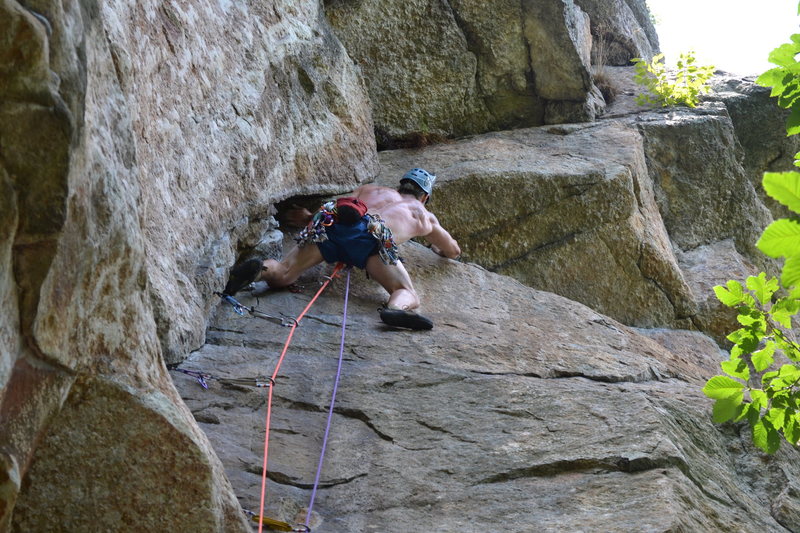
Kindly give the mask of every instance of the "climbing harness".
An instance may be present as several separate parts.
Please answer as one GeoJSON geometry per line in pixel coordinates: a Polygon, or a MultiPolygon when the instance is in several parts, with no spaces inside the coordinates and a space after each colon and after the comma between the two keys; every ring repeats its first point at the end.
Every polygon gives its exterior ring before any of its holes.
{"type": "MultiPolygon", "coordinates": [[[[321,294],[345,266],[343,263],[337,263],[330,277],[325,281],[311,300],[297,317],[292,325],[283,348],[271,377],[274,384],[289,347],[295,331],[301,321],[321,294]]],[[[258,533],[262,533],[264,505],[265,501],[270,429],[274,385],[268,390],[265,430],[264,450],[262,468],[260,511],[256,518],[259,523],[258,533]]],[[[312,491],[312,499],[307,512],[305,527],[310,531],[309,524],[313,502],[318,484],[318,480],[327,441],[327,437],[333,406],[332,400],[323,446],[322,454],[318,465],[317,480],[312,491]]],[[[349,292],[349,285],[350,273],[348,269],[347,286],[345,300],[345,318],[346,312],[347,296],[349,292]]],[[[340,356],[339,369],[334,387],[334,399],[338,383],[341,365],[341,354],[340,356]]],[[[342,355],[343,349],[345,323],[343,319],[342,340],[342,355]]]]}
{"type": "MultiPolygon", "coordinates": [[[[321,243],[329,240],[325,229],[335,223],[337,214],[335,200],[323,204],[306,227],[294,238],[300,247],[309,243],[321,243]]],[[[391,231],[379,215],[367,213],[367,232],[379,242],[379,255],[384,264],[395,265],[398,261],[398,250],[391,231]]]]}
{"type": "Polygon", "coordinates": [[[242,304],[233,297],[224,293],[215,292],[216,295],[220,296],[222,300],[231,305],[234,311],[241,316],[244,316],[246,312],[257,318],[260,318],[269,321],[273,321],[284,327],[290,327],[296,323],[296,319],[288,317],[280,317],[267,314],[259,310],[254,306],[249,307],[242,304]]]}
{"type": "Polygon", "coordinates": [[[243,378],[235,378],[219,377],[203,372],[181,368],[176,364],[167,365],[168,370],[182,373],[195,378],[204,389],[208,389],[208,380],[214,380],[223,384],[236,385],[251,386],[259,388],[271,387],[274,383],[273,378],[265,377],[243,378]]]}

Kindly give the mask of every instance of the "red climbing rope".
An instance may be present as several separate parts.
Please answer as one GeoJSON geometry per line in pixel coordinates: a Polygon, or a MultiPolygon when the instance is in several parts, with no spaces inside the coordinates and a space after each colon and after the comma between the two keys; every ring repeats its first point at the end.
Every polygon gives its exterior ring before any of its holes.
{"type": "MultiPolygon", "coordinates": [[[[271,383],[274,384],[281,366],[286,354],[294,333],[300,322],[321,294],[344,267],[344,264],[338,263],[335,267],[331,275],[323,284],[312,299],[294,321],[292,325],[286,341],[271,378],[271,383]]],[[[269,439],[271,416],[271,410],[274,386],[270,386],[268,396],[267,405],[266,424],[262,472],[261,489],[260,510],[259,517],[264,517],[264,507],[266,488],[269,439]]],[[[259,521],[258,533],[262,533],[263,523],[259,521]]]]}

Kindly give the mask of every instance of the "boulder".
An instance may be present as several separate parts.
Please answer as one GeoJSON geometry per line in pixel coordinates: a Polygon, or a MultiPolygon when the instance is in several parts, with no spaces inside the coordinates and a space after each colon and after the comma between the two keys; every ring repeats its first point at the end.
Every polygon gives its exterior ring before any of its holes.
{"type": "Polygon", "coordinates": [[[675,107],[665,114],[643,115],[636,122],[643,134],[648,172],[652,180],[658,205],[670,237],[677,247],[685,251],[717,241],[733,238],[738,249],[754,261],[763,261],[763,256],[754,246],[761,232],[771,222],[771,214],[761,202],[741,164],[743,152],[732,123],[723,105],[708,103],[695,110],[675,107]]]}
{"type": "Polygon", "coordinates": [[[645,1],[639,0],[575,0],[581,9],[589,15],[593,40],[592,55],[592,64],[597,65],[629,66],[634,58],[651,59],[659,50],[658,38],[645,1]]]}
{"type": "Polygon", "coordinates": [[[737,251],[733,238],[701,246],[686,252],[677,252],[677,259],[686,280],[693,292],[698,311],[695,320],[696,327],[714,337],[721,346],[730,346],[726,338],[729,333],[740,326],[736,320],[737,311],[720,304],[713,290],[715,285],[723,285],[730,279],[742,282],[749,276],[758,274],[759,269],[737,251]]]}
{"type": "Polygon", "coordinates": [[[770,89],[755,84],[753,78],[739,78],[721,74],[714,77],[714,91],[711,96],[724,104],[733,123],[736,135],[744,151],[742,164],[748,177],[762,200],[776,218],[790,216],[790,211],[767,195],[761,185],[764,172],[778,172],[798,170],[793,164],[795,154],[800,151],[800,139],[796,136],[787,137],[785,126],[790,111],[778,107],[776,99],[770,97],[770,89]]]}
{"type": "Polygon", "coordinates": [[[350,189],[373,174],[377,162],[368,101],[359,74],[322,17],[317,2],[232,3],[198,2],[182,5],[120,1],[101,4],[36,2],[34,12],[12,0],[0,2],[0,279],[0,531],[51,529],[55,515],[66,530],[124,529],[123,523],[139,523],[146,530],[179,530],[188,523],[204,531],[242,531],[248,529],[217,459],[165,375],[164,360],[177,360],[204,343],[207,314],[239,250],[263,244],[272,226],[270,204],[294,194],[327,193],[350,189]],[[190,488],[179,503],[174,487],[190,488]],[[114,484],[121,475],[126,489],[114,484]]]}
{"type": "Polygon", "coordinates": [[[721,340],[735,323],[709,291],[735,274],[750,275],[762,268],[774,269],[774,264],[757,251],[753,243],[771,219],[740,164],[742,151],[730,120],[721,104],[709,103],[697,110],[670,109],[664,112],[641,112],[596,124],[544,127],[489,134],[421,150],[383,151],[381,183],[392,186],[407,168],[420,166],[440,175],[431,205],[441,222],[461,244],[465,259],[516,278],[532,287],[557,293],[583,303],[626,324],[641,327],[699,328],[721,340]],[[730,241],[735,245],[715,248],[714,260],[743,266],[729,273],[715,268],[713,277],[687,277],[675,254],[730,241]]]}
{"type": "MultiPolygon", "coordinates": [[[[651,332],[652,340],[592,310],[550,293],[537,291],[473,265],[442,259],[419,245],[410,242],[400,248],[423,302],[423,312],[436,323],[430,332],[393,331],[380,323],[374,309],[386,295],[374,282],[355,272],[349,294],[343,366],[311,524],[319,532],[453,530],[476,533],[488,531],[747,530],[779,531],[796,529],[797,494],[790,480],[798,476],[797,450],[788,446],[769,459],[754,450],[740,425],[715,426],[710,419],[710,405],[699,389],[723,355],[712,340],[697,333],[651,332]]],[[[274,385],[265,515],[289,522],[303,521],[310,499],[337,365],[345,278],[339,278],[318,300],[298,327],[274,385]]],[[[206,391],[192,377],[175,372],[175,384],[214,445],[244,507],[259,512],[266,390],[211,380],[206,391]]],[[[211,325],[208,344],[190,356],[181,366],[221,377],[254,377],[272,373],[288,331],[273,322],[235,315],[227,304],[221,304],[211,325]]],[[[273,314],[297,315],[319,285],[308,275],[304,293],[275,292],[258,301],[243,294],[242,301],[273,314]]]]}
{"type": "Polygon", "coordinates": [[[456,0],[449,3],[415,0],[398,4],[368,0],[355,2],[339,1],[326,3],[326,14],[351,56],[363,72],[373,104],[375,125],[380,146],[390,146],[428,138],[450,137],[545,123],[592,121],[605,105],[592,83],[590,68],[591,39],[588,16],[571,0],[548,0],[544,2],[503,2],[489,4],[475,0],[456,0]]]}
{"type": "Polygon", "coordinates": [[[382,183],[390,185],[410,166],[421,166],[440,175],[430,206],[444,227],[459,241],[465,260],[477,262],[493,271],[510,275],[531,286],[558,293],[631,325],[689,327],[694,311],[693,296],[678,266],[654,196],[645,161],[642,140],[636,129],[622,122],[609,121],[594,126],[546,127],[491,134],[420,151],[393,151],[380,154],[383,165],[382,183]]]}

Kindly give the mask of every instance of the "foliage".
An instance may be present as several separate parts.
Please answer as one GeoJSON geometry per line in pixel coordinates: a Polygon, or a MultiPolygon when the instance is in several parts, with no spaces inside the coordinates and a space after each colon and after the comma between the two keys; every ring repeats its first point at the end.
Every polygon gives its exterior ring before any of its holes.
{"type": "MultiPolygon", "coordinates": [[[[738,321],[743,326],[726,337],[734,343],[729,360],[720,364],[725,374],[712,377],[702,391],[714,400],[713,419],[718,423],[747,420],[751,426],[753,442],[766,453],[773,453],[779,448],[781,435],[793,445],[800,441],[800,346],[789,337],[793,317],[800,311],[800,217],[776,219],[764,231],[757,243],[758,248],[769,257],[784,259],[780,282],[774,278],[767,280],[765,273],[747,278],[746,287],[733,280],[714,288],[717,297],[724,305],[738,309],[738,321]],[[785,358],[784,364],[777,365],[774,357],[782,354],[785,358]]],[[[800,33],[791,36],[791,43],[781,45],[770,53],[769,61],[778,66],[761,75],[756,82],[772,89],[771,96],[777,97],[779,106],[791,110],[786,127],[788,136],[800,133],[800,63],[794,58],[800,51],[800,33]]],[[[762,182],[766,193],[794,212],[800,214],[800,172],[766,172],[762,182]]],[[[795,166],[800,166],[799,153],[795,157],[795,166]]]]}
{"type": "Polygon", "coordinates": [[[788,135],[800,134],[800,105],[797,105],[800,98],[800,62],[797,61],[796,56],[800,51],[800,34],[793,34],[790,42],[782,45],[772,51],[769,55],[769,61],[777,66],[762,74],[756,81],[759,85],[772,88],[771,96],[778,98],[777,102],[780,107],[791,110],[786,127],[788,135]]]}
{"type": "Polygon", "coordinates": [[[649,104],[662,106],[683,105],[690,107],[695,107],[699,100],[700,95],[709,91],[708,81],[713,76],[714,66],[697,66],[693,51],[680,54],[674,71],[668,70],[664,61],[664,54],[657,54],[649,63],[641,58],[631,59],[635,64],[635,72],[634,81],[646,89],[647,93],[638,94],[636,101],[639,105],[649,104]]]}
{"type": "Polygon", "coordinates": [[[707,396],[715,400],[713,408],[713,420],[718,423],[745,420],[750,424],[754,443],[765,452],[772,453],[779,448],[781,433],[792,445],[800,441],[800,367],[793,363],[800,363],[800,346],[789,338],[788,331],[792,326],[792,319],[800,310],[800,300],[787,296],[773,300],[780,287],[777,278],[769,279],[763,272],[756,276],[750,276],[744,285],[731,279],[726,286],[714,287],[717,297],[724,305],[738,309],[738,320],[742,327],[727,336],[734,343],[729,359],[720,364],[725,374],[712,377],[702,390],[707,396]],[[766,373],[769,368],[775,366],[775,357],[782,353],[790,362],[766,373]]]}

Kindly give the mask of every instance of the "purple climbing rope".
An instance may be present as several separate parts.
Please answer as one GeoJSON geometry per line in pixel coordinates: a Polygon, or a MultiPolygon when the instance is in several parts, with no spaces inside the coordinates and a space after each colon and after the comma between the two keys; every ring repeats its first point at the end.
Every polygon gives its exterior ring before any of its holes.
{"type": "Polygon", "coordinates": [[[350,279],[350,270],[348,267],[344,299],[344,307],[340,348],[337,371],[334,384],[323,440],[322,447],[309,505],[306,516],[305,525],[308,529],[310,522],[314,503],[320,479],[332,418],[336,394],[341,373],[343,357],[346,326],[350,279]]]}

